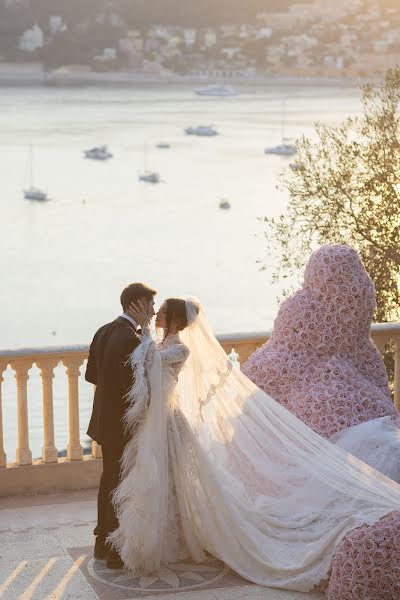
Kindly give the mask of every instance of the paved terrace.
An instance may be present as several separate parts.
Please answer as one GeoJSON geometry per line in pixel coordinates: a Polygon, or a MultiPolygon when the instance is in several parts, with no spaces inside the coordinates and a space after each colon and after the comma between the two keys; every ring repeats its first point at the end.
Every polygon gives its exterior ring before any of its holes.
{"type": "MultiPolygon", "coordinates": [[[[80,440],[78,379],[80,375],[79,369],[87,355],[88,347],[33,349],[9,352],[0,350],[0,600],[128,600],[140,598],[155,600],[165,596],[172,600],[320,600],[324,597],[316,593],[304,594],[277,590],[254,585],[234,573],[217,559],[210,558],[206,564],[198,565],[188,562],[168,565],[152,577],[132,578],[126,572],[108,570],[104,561],[93,560],[93,551],[97,488],[102,465],[101,447],[93,443],[91,456],[83,456],[80,440]],[[52,382],[53,370],[60,362],[66,367],[69,390],[69,441],[66,458],[59,458],[54,439],[53,392],[52,382]],[[43,417],[44,433],[42,459],[33,462],[29,444],[27,373],[34,363],[38,366],[42,374],[43,417]],[[9,364],[16,373],[16,403],[18,411],[18,443],[15,462],[7,462],[3,444],[3,433],[1,392],[2,374],[9,364]]],[[[375,324],[372,329],[373,339],[381,352],[391,344],[395,359],[395,404],[400,407],[400,324],[375,324]]],[[[220,343],[228,353],[234,345],[243,360],[269,337],[267,333],[220,336],[220,343]]]]}
{"type": "Polygon", "coordinates": [[[218,560],[210,559],[206,564],[198,565],[189,562],[167,565],[157,576],[144,578],[131,578],[126,572],[107,569],[104,561],[93,559],[93,530],[96,518],[96,489],[72,492],[0,499],[0,599],[6,600],[128,600],[142,598],[153,600],[166,596],[170,599],[189,600],[300,600],[323,598],[318,594],[302,594],[265,588],[251,584],[234,573],[218,560]]]}

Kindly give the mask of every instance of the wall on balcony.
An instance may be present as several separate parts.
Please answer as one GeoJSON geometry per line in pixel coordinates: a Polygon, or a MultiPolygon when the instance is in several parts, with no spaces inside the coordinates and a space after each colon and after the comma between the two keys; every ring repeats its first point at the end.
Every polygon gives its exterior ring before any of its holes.
{"type": "MultiPolygon", "coordinates": [[[[81,368],[87,356],[88,347],[37,348],[10,352],[0,351],[0,496],[43,493],[77,489],[94,488],[98,486],[102,468],[102,459],[101,448],[93,441],[90,456],[84,456],[80,431],[79,414],[80,393],[78,384],[82,379],[81,368]],[[28,414],[28,373],[34,364],[40,370],[42,393],[42,418],[43,443],[41,460],[32,460],[28,414]],[[15,463],[6,457],[3,442],[3,430],[9,426],[7,419],[3,424],[2,415],[2,389],[3,373],[10,364],[16,375],[15,393],[17,416],[17,446],[15,463]],[[64,367],[68,383],[68,395],[65,408],[68,412],[67,458],[59,458],[55,442],[53,388],[54,372],[61,363],[64,367]]],[[[400,406],[400,323],[373,324],[371,336],[381,353],[390,343],[394,351],[395,365],[394,395],[396,405],[400,406]]],[[[267,340],[269,335],[266,331],[262,333],[221,335],[218,339],[228,355],[234,347],[238,353],[243,364],[249,355],[267,340]]],[[[39,412],[35,417],[40,418],[39,412]]]]}

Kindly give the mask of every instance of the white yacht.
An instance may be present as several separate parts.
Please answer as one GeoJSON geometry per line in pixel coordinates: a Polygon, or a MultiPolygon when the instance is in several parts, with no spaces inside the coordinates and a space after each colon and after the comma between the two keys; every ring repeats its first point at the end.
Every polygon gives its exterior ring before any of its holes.
{"type": "Polygon", "coordinates": [[[38,188],[32,186],[28,189],[24,191],[24,198],[26,199],[40,201],[44,201],[48,199],[47,193],[43,191],[38,188]]]}
{"type": "Polygon", "coordinates": [[[139,174],[139,181],[143,181],[143,182],[155,184],[160,183],[161,179],[159,174],[157,172],[149,171],[144,171],[143,173],[139,174]]]}
{"type": "Polygon", "coordinates": [[[47,193],[37,187],[34,186],[33,149],[32,145],[29,150],[28,167],[29,165],[29,187],[24,190],[24,198],[29,200],[40,201],[45,201],[49,199],[47,193]]]}
{"type": "Polygon", "coordinates": [[[219,84],[212,84],[205,87],[199,88],[194,89],[194,91],[197,95],[208,96],[214,96],[227,97],[236,96],[240,94],[231,85],[219,84]]]}
{"type": "Polygon", "coordinates": [[[109,151],[106,145],[102,145],[104,146],[95,147],[88,150],[84,151],[85,157],[90,159],[103,161],[113,157],[113,154],[109,152],[109,151]]]}
{"type": "Polygon", "coordinates": [[[214,128],[211,126],[204,126],[200,125],[202,126],[193,127],[189,127],[184,130],[187,135],[193,135],[203,137],[210,137],[218,135],[218,131],[214,128]]]}
{"type": "Polygon", "coordinates": [[[283,143],[273,147],[268,147],[264,149],[265,154],[271,154],[283,156],[292,156],[296,154],[296,147],[291,144],[283,143]]]}

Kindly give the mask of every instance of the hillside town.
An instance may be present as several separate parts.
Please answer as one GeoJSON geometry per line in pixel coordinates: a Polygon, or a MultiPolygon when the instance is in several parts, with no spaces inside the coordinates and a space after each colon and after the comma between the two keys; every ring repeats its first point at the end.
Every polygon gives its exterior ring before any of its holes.
{"type": "MultiPolygon", "coordinates": [[[[71,23],[65,22],[60,14],[49,15],[47,24],[32,22],[28,28],[14,32],[12,43],[0,44],[0,78],[18,70],[22,73],[35,69],[39,72],[51,74],[81,74],[122,72],[145,77],[167,78],[172,76],[200,78],[254,78],[272,75],[306,77],[346,78],[379,76],[389,67],[394,66],[400,62],[400,5],[384,6],[377,0],[315,0],[311,2],[291,3],[285,12],[262,12],[255,15],[252,22],[240,24],[229,23],[210,27],[185,27],[156,23],[147,28],[132,28],[118,12],[116,3],[110,3],[108,8],[98,13],[94,20],[85,19],[71,23]]],[[[15,0],[3,0],[5,13],[14,9],[15,0]]]]}

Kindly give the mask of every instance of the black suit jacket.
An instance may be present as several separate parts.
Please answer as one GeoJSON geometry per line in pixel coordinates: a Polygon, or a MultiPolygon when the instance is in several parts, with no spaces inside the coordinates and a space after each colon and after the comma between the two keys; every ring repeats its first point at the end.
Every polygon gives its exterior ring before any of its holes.
{"type": "Polygon", "coordinates": [[[131,352],[140,344],[140,340],[135,329],[131,323],[123,317],[119,317],[114,321],[105,325],[96,332],[90,347],[85,379],[96,386],[92,413],[87,433],[93,440],[102,445],[111,445],[115,448],[123,446],[128,441],[124,435],[122,418],[127,407],[125,397],[132,384],[132,371],[130,366],[125,364],[131,352]]]}

